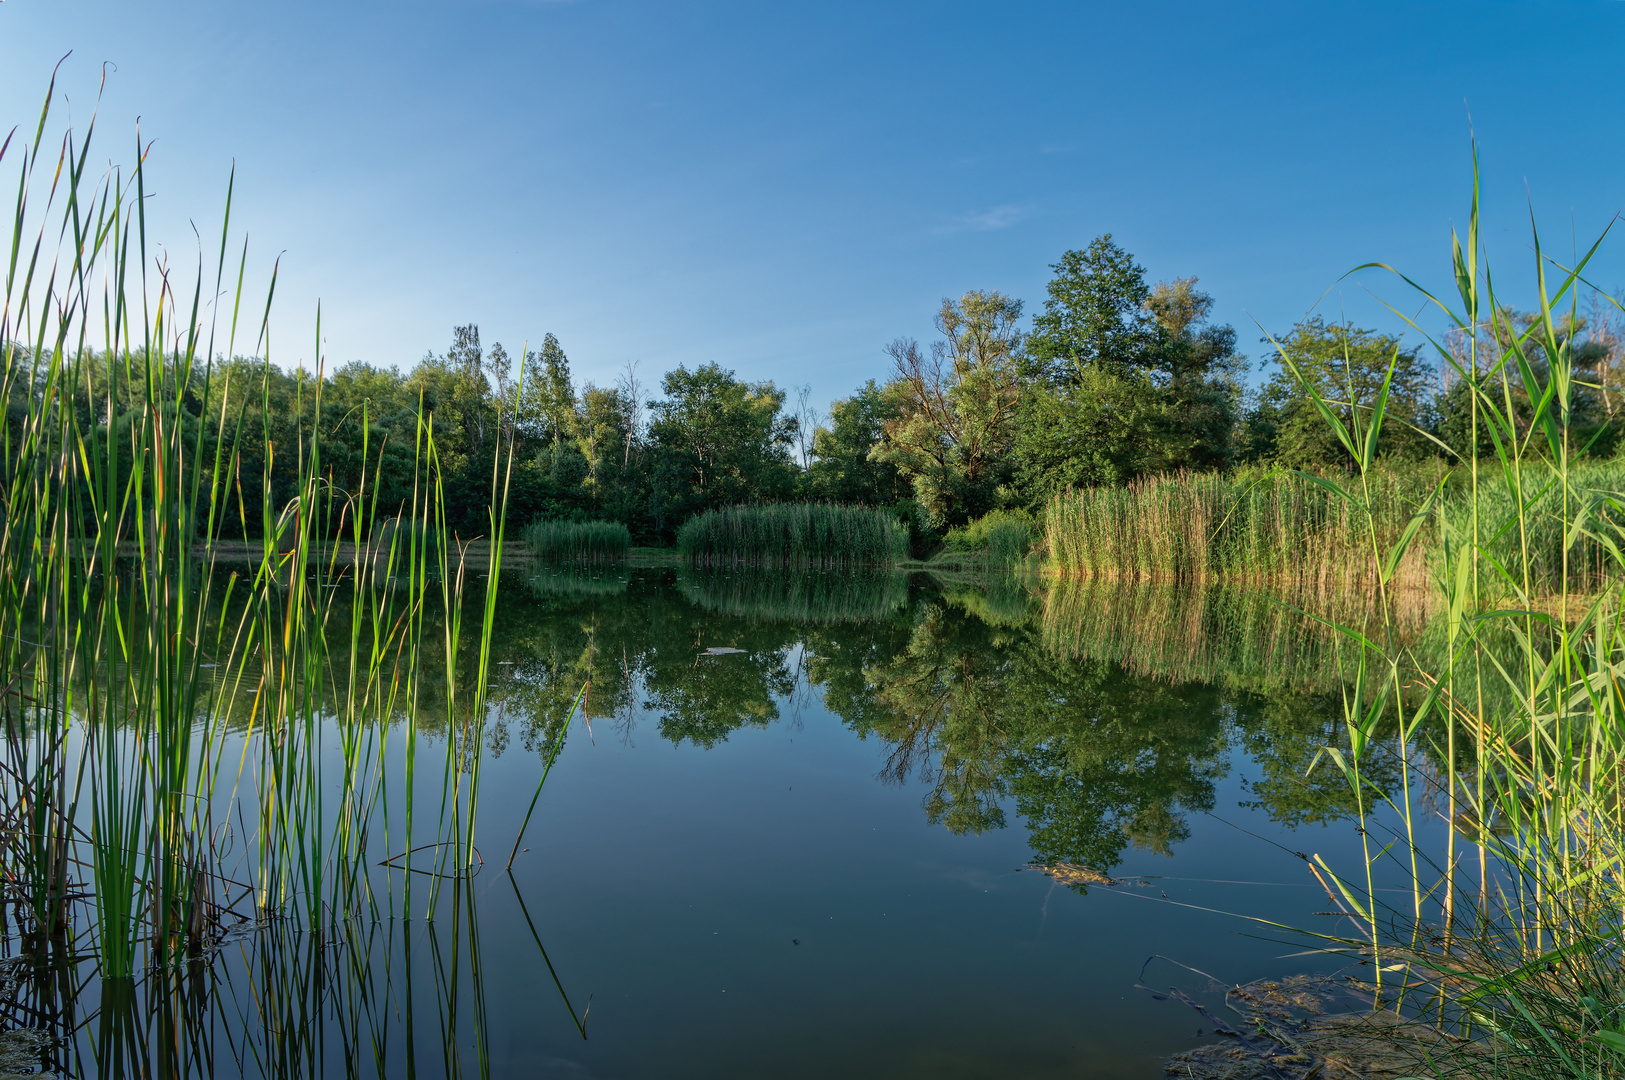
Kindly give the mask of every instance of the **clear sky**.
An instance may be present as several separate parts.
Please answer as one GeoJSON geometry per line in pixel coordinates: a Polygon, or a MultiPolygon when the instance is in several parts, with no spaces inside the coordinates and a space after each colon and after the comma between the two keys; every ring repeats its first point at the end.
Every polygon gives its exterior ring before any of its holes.
{"type": "MultiPolygon", "coordinates": [[[[747,378],[811,384],[820,404],[885,371],[882,345],[899,334],[927,338],[941,297],[996,288],[1040,308],[1052,261],[1106,231],[1140,259],[1152,280],[1196,274],[1255,358],[1257,327],[1288,328],[1354,265],[1380,258],[1447,290],[1450,225],[1465,221],[1470,189],[1469,109],[1484,165],[1486,236],[1502,287],[1529,302],[1528,188],[1548,246],[1565,256],[1625,206],[1625,144],[1620,131],[1625,4],[1614,0],[1225,3],[756,3],[661,0],[208,3],[5,0],[0,3],[0,96],[5,124],[31,127],[53,64],[72,49],[58,84],[81,120],[94,104],[103,61],[111,62],[95,158],[130,161],[137,114],[152,151],[154,234],[178,260],[197,259],[191,225],[216,233],[229,169],[237,162],[236,222],[247,229],[259,282],[281,253],[273,359],[309,362],[319,298],[327,361],[408,366],[468,320],[510,349],[554,331],[580,377],[607,382],[630,360],[650,383],[671,366],[717,361],[747,378]]],[[[1325,301],[1366,325],[1390,325],[1360,285],[1344,283],[1325,301]]],[[[1608,252],[1595,270],[1604,288],[1625,286],[1625,261],[1608,252]]],[[[1385,296],[1415,306],[1399,286],[1367,277],[1385,296]]]]}

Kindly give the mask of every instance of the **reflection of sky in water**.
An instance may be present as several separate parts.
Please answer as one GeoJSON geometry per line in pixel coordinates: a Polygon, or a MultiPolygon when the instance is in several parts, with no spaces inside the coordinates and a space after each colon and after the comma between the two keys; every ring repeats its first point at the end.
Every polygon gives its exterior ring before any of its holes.
{"type": "MultiPolygon", "coordinates": [[[[1216,912],[1232,911],[1312,928],[1327,902],[1292,851],[1320,852],[1336,864],[1356,858],[1351,827],[1283,824],[1334,819],[1347,798],[1331,773],[1301,779],[1339,710],[1335,688],[1287,688],[1269,672],[1242,672],[1230,683],[1177,683],[1055,645],[1055,613],[1023,590],[883,577],[825,583],[717,581],[667,568],[603,574],[617,589],[523,589],[501,604],[493,652],[492,731],[479,808],[485,868],[466,891],[444,887],[436,917],[358,929],[363,940],[328,950],[326,1022],[279,1025],[291,1054],[313,1053],[341,1075],[348,1041],[360,1075],[407,1076],[408,1021],[419,1075],[447,1071],[441,1033],[453,1012],[462,1075],[478,1075],[482,1046],[494,1077],[1161,1076],[1160,1058],[1193,1044],[1199,1017],[1133,988],[1145,960],[1157,953],[1231,981],[1322,968],[1275,932],[1216,912]],[[572,725],[509,876],[500,871],[563,715],[590,674],[592,721],[572,725]],[[1078,891],[1024,867],[1035,859],[1069,859],[1144,885],[1078,891]],[[549,960],[577,1016],[591,1003],[583,1042],[549,970],[549,960]],[[871,621],[850,617],[860,601],[879,609],[871,621]]],[[[217,1039],[240,1045],[262,1003],[297,983],[308,941],[278,950],[264,933],[233,944],[216,959],[217,1039]]],[[[217,1043],[215,1073],[232,1075],[238,1054],[217,1043]]],[[[422,913],[430,879],[414,875],[413,911],[422,913]]],[[[1192,635],[1189,612],[1164,621],[1192,635]]]]}

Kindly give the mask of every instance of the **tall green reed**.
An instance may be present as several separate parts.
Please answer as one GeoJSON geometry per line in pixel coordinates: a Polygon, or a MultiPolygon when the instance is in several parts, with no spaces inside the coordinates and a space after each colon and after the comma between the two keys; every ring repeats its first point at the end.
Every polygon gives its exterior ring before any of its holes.
{"type": "Polygon", "coordinates": [[[522,531],[521,537],[536,557],[546,559],[584,561],[601,561],[625,558],[630,551],[631,541],[629,530],[622,523],[597,521],[579,522],[537,519],[522,531]]]}
{"type": "MultiPolygon", "coordinates": [[[[11,834],[9,896],[26,908],[27,935],[67,956],[90,942],[104,977],[117,981],[207,948],[228,918],[288,918],[319,934],[342,920],[395,912],[396,896],[379,897],[369,867],[380,852],[435,851],[427,914],[433,914],[440,884],[477,868],[476,826],[491,630],[502,567],[511,443],[493,457],[483,605],[476,623],[464,628],[470,547],[449,535],[432,411],[419,409],[413,495],[399,507],[379,503],[383,448],[364,441],[362,480],[355,491],[336,488],[325,465],[319,310],[315,371],[300,372],[294,437],[272,445],[269,393],[271,274],[262,305],[249,299],[247,244],[233,248],[229,181],[216,258],[189,285],[148,246],[147,146],[138,140],[134,167],[93,179],[87,170],[97,122],[48,139],[54,80],[29,141],[14,134],[0,148],[0,163],[19,167],[0,331],[0,498],[0,732],[0,811],[11,834]],[[443,703],[450,738],[442,777],[418,778],[417,713],[429,696],[443,703]],[[215,362],[251,338],[263,362],[258,378],[215,362]],[[259,426],[268,447],[258,476],[244,463],[243,433],[259,426]],[[273,469],[293,473],[295,496],[281,506],[271,501],[273,469]],[[391,724],[405,728],[404,769],[387,770],[391,724]],[[223,536],[261,537],[234,563],[223,536]],[[421,780],[439,805],[430,820],[418,813],[421,780]],[[72,931],[79,901],[90,909],[89,938],[72,931]],[[444,650],[438,676],[426,660],[444,650]]],[[[400,911],[414,912],[408,872],[400,911]]]]}
{"type": "Polygon", "coordinates": [[[678,530],[676,541],[679,552],[692,563],[710,566],[792,567],[890,566],[908,557],[908,531],[888,512],[874,508],[822,503],[745,505],[706,511],[689,518],[678,530]]]}
{"type": "MultiPolygon", "coordinates": [[[[1386,530],[1376,455],[1383,431],[1388,383],[1349,425],[1306,379],[1301,384],[1357,468],[1348,478],[1307,477],[1363,529],[1383,621],[1367,630],[1339,627],[1355,651],[1344,666],[1347,744],[1325,750],[1360,802],[1364,866],[1335,869],[1316,859],[1361,932],[1340,942],[1362,950],[1388,1000],[1421,1002],[1492,1045],[1489,1071],[1508,1076],[1618,1076],[1625,1069],[1622,1000],[1616,993],[1625,893],[1625,828],[1617,783],[1625,768],[1625,638],[1621,631],[1621,495],[1592,484],[1574,433],[1577,398],[1606,390],[1586,385],[1576,364],[1577,294],[1601,238],[1570,268],[1547,256],[1532,226],[1534,318],[1515,323],[1497,294],[1481,240],[1477,163],[1467,229],[1452,238],[1457,302],[1439,298],[1400,274],[1451,327],[1447,338],[1421,332],[1471,398],[1470,446],[1487,441],[1493,453],[1461,461],[1461,502],[1449,507],[1436,491],[1396,531],[1386,530]],[[1394,629],[1395,592],[1415,545],[1430,532],[1437,547],[1433,578],[1443,610],[1445,648],[1427,658],[1410,652],[1394,629]],[[1430,778],[1410,769],[1400,795],[1380,799],[1362,775],[1371,748],[1384,737],[1397,743],[1405,766],[1425,747],[1445,766],[1430,778]],[[1397,908],[1382,899],[1377,881],[1385,874],[1405,882],[1407,901],[1397,908]],[[1432,808],[1449,824],[1436,844],[1421,824],[1432,808]]],[[[1283,365],[1298,373],[1291,350],[1277,346],[1283,365]]]]}
{"type": "MultiPolygon", "coordinates": [[[[1225,580],[1267,582],[1290,587],[1374,588],[1380,575],[1369,544],[1368,528],[1375,522],[1382,544],[1391,544],[1438,478],[1425,473],[1373,470],[1367,482],[1376,517],[1371,518],[1318,483],[1318,477],[1277,471],[1255,476],[1181,473],[1145,478],[1126,487],[1074,489],[1058,493],[1048,507],[1043,531],[1049,570],[1062,575],[1141,580],[1225,580]]],[[[1392,585],[1421,588],[1428,584],[1427,556],[1421,545],[1408,547],[1392,585]]]]}

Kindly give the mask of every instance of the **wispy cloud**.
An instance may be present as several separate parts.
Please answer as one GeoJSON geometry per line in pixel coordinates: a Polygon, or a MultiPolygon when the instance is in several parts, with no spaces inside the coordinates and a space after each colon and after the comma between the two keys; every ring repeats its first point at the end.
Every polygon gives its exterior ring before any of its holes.
{"type": "Polygon", "coordinates": [[[993,207],[986,210],[957,215],[951,218],[937,231],[944,232],[982,232],[999,230],[1014,225],[1028,216],[1028,209],[1021,206],[1008,204],[993,207]]]}

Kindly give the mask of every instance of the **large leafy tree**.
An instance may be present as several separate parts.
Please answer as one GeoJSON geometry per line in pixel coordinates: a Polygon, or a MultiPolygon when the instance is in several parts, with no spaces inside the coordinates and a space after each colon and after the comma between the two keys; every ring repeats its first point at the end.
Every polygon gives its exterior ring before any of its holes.
{"type": "Polygon", "coordinates": [[[626,429],[628,425],[625,407],[617,388],[597,388],[588,382],[582,389],[574,425],[575,444],[586,465],[585,486],[593,496],[601,498],[611,481],[612,474],[619,474],[626,429]]]}
{"type": "Polygon", "coordinates": [[[1155,321],[1157,334],[1154,369],[1162,406],[1161,424],[1144,467],[1153,472],[1184,468],[1208,470],[1227,468],[1232,462],[1232,438],[1242,394],[1239,375],[1244,358],[1236,353],[1236,333],[1229,325],[1217,326],[1208,322],[1214,299],[1196,288],[1195,276],[1156,284],[1147,295],[1144,305],[1155,321]]]}
{"type": "Polygon", "coordinates": [[[1028,505],[1036,509],[1067,487],[1117,484],[1144,470],[1164,410],[1150,374],[1160,355],[1158,326],[1147,304],[1151,296],[1142,267],[1107,234],[1096,238],[1086,249],[1065,252],[1054,265],[1043,312],[1037,316],[1018,358],[1024,382],[1017,433],[1011,450],[1018,491],[1028,505]]]}
{"type": "Polygon", "coordinates": [[[1079,382],[1086,371],[1101,368],[1118,375],[1154,364],[1157,356],[1157,328],[1146,303],[1151,296],[1142,267],[1107,234],[1097,237],[1085,250],[1066,251],[1054,265],[1043,312],[1035,316],[1022,356],[1023,376],[1042,379],[1054,385],[1079,382]]]}
{"type": "Polygon", "coordinates": [[[1166,428],[1166,411],[1147,374],[1119,375],[1099,368],[1086,370],[1078,381],[1053,386],[1037,382],[1023,392],[1018,433],[1012,447],[1016,488],[1029,508],[1040,509],[1058,492],[1075,487],[1120,485],[1145,471],[1154,453],[1158,434],[1166,428]]]}
{"type": "Polygon", "coordinates": [[[711,506],[729,504],[756,498],[779,498],[790,494],[793,482],[790,449],[796,438],[796,419],[782,415],[786,395],[770,382],[747,383],[711,362],[692,371],[682,366],[663,377],[664,400],[651,402],[650,439],[661,456],[661,497],[669,506],[665,517],[675,517],[711,506]]]}
{"type": "Polygon", "coordinates": [[[1022,303],[997,292],[971,291],[956,301],[944,298],[935,323],[941,335],[926,354],[910,339],[899,339],[887,347],[894,364],[893,376],[884,391],[895,416],[882,423],[882,436],[870,453],[873,461],[894,466],[914,487],[915,497],[938,524],[960,524],[995,507],[1011,471],[1010,450],[1015,437],[1019,394],[1016,354],[1022,340],[1017,325],[1022,303]]]}
{"type": "Polygon", "coordinates": [[[527,355],[525,362],[523,404],[521,408],[521,422],[529,428],[533,436],[548,444],[556,455],[572,434],[577,406],[576,396],[567,356],[555,335],[547,332],[539,350],[527,355]]]}

